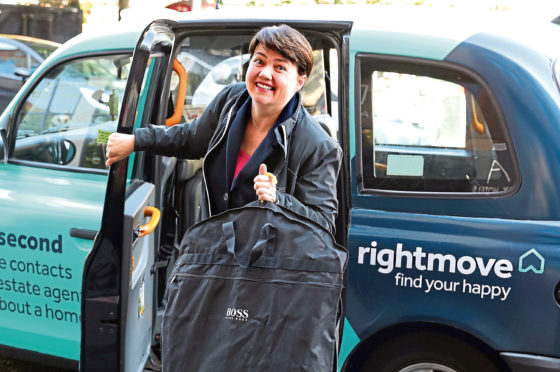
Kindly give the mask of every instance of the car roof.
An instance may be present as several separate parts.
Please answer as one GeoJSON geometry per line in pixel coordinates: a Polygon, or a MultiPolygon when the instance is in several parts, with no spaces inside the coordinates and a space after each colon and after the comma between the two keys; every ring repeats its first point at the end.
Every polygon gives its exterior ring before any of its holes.
{"type": "Polygon", "coordinates": [[[0,38],[0,50],[9,50],[11,51],[16,50],[18,49],[18,45],[10,41],[2,38],[0,38]]]}
{"type": "Polygon", "coordinates": [[[132,28],[128,27],[120,27],[118,26],[107,30],[87,32],[82,33],[66,42],[48,58],[52,60],[57,60],[67,58],[78,54],[82,54],[92,52],[99,52],[115,50],[130,50],[135,48],[143,29],[139,27],[132,28]]]}
{"type": "MultiPolygon", "coordinates": [[[[533,49],[554,59],[560,57],[560,49],[556,40],[560,40],[560,26],[549,22],[535,22],[528,19],[495,12],[469,12],[463,8],[459,9],[442,9],[413,6],[397,6],[322,5],[318,6],[253,7],[230,7],[219,10],[206,10],[195,12],[181,12],[169,11],[152,14],[152,19],[159,16],[182,25],[190,23],[200,24],[204,22],[241,24],[245,22],[253,24],[260,22],[273,23],[299,23],[307,21],[316,24],[323,22],[351,23],[351,48],[358,50],[367,45],[370,51],[373,44],[377,53],[410,55],[414,53],[419,57],[438,59],[442,59],[455,47],[476,34],[485,33],[501,38],[514,40],[529,49],[533,49]]],[[[53,58],[64,58],[75,54],[106,50],[129,49],[134,48],[144,28],[150,22],[148,17],[135,16],[129,16],[128,22],[121,22],[115,27],[93,33],[83,33],[66,43],[55,52],[53,58]]]]}
{"type": "MultiPolygon", "coordinates": [[[[424,7],[398,7],[390,9],[383,9],[370,16],[360,16],[353,25],[352,34],[352,40],[356,49],[363,48],[362,44],[368,44],[377,43],[375,53],[414,56],[442,60],[458,45],[465,42],[471,42],[475,35],[485,35],[494,39],[502,39],[505,46],[511,40],[527,49],[531,49],[552,59],[557,59],[560,55],[560,47],[557,41],[560,37],[560,26],[544,21],[519,17],[519,15],[500,12],[493,12],[469,11],[463,8],[432,9],[424,7]]],[[[480,46],[492,49],[497,45],[495,43],[480,46]]]]}
{"type": "Polygon", "coordinates": [[[61,44],[56,42],[39,38],[21,35],[9,34],[4,34],[0,33],[0,37],[20,41],[25,43],[26,42],[41,44],[48,45],[55,47],[59,47],[61,44]]]}
{"type": "Polygon", "coordinates": [[[358,47],[362,42],[370,46],[374,43],[378,44],[378,53],[410,55],[415,49],[419,57],[441,59],[459,44],[478,34],[486,34],[514,41],[549,57],[554,60],[560,56],[560,49],[557,42],[560,38],[560,26],[548,21],[535,19],[522,15],[504,12],[474,10],[470,11],[464,8],[447,8],[412,6],[350,5],[314,5],[310,6],[260,7],[231,7],[216,11],[205,11],[170,14],[165,17],[180,24],[208,22],[239,23],[260,21],[270,23],[278,23],[287,22],[296,24],[301,22],[308,21],[318,24],[322,22],[347,22],[352,25],[351,36],[351,43],[358,47]]]}
{"type": "Polygon", "coordinates": [[[0,34],[0,41],[4,50],[12,49],[13,50],[17,48],[32,56],[37,60],[41,62],[62,44],[51,41],[27,36],[7,34],[0,34]]]}
{"type": "MultiPolygon", "coordinates": [[[[322,25],[326,22],[333,22],[351,31],[350,50],[356,52],[365,51],[384,54],[412,56],[442,60],[460,43],[471,42],[471,38],[475,35],[486,33],[501,40],[514,39],[524,47],[515,50],[518,56],[532,49],[554,60],[558,58],[560,50],[556,41],[560,39],[560,26],[550,22],[534,22],[496,13],[476,13],[470,14],[463,9],[455,10],[435,11],[429,8],[419,7],[332,5],[315,6],[255,7],[241,7],[193,12],[182,12],[168,11],[160,14],[166,18],[154,22],[168,22],[179,26],[194,25],[203,25],[208,21],[219,27],[226,28],[228,24],[247,24],[257,27],[260,23],[273,24],[281,23],[322,25]]],[[[62,45],[39,68],[36,75],[56,61],[93,52],[124,50],[131,52],[136,45],[143,31],[150,24],[147,18],[129,17],[128,21],[100,31],[82,33],[62,45]]],[[[510,52],[506,50],[508,43],[490,42],[483,38],[477,38],[476,43],[488,43],[487,49],[503,48],[501,52],[505,57],[510,52]]],[[[158,13],[151,16],[158,17],[158,13]]]]}
{"type": "Polygon", "coordinates": [[[23,42],[17,39],[9,37],[1,36],[0,34],[0,49],[7,51],[21,50],[28,54],[32,56],[39,61],[43,61],[44,59],[43,57],[29,46],[23,42]]]}

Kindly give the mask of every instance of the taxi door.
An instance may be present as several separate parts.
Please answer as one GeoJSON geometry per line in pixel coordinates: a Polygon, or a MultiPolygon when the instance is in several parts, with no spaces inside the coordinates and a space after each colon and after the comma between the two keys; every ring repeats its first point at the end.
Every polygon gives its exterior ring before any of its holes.
{"type": "MultiPolygon", "coordinates": [[[[140,273],[139,260],[135,250],[144,245],[161,253],[163,242],[170,235],[180,238],[195,217],[200,198],[200,166],[185,166],[182,160],[138,153],[133,164],[122,160],[111,167],[101,229],[84,271],[82,322],[82,349],[80,367],[82,371],[97,371],[138,370],[146,359],[153,334],[157,333],[159,319],[153,299],[163,292],[161,281],[155,296],[153,291],[155,278],[150,268],[155,269],[165,263],[147,261],[144,272],[140,273]],[[143,219],[147,207],[164,208],[163,217],[169,208],[162,200],[171,194],[176,196],[172,209],[177,217],[163,222],[154,238],[136,236],[135,231],[138,226],[149,223],[153,217],[143,219]],[[169,173],[173,173],[173,182],[163,185],[169,173]],[[157,319],[151,324],[147,319],[157,319]]],[[[151,24],[137,46],[120,117],[118,132],[131,133],[134,120],[141,120],[143,125],[147,123],[163,124],[170,102],[184,102],[184,107],[178,113],[179,120],[191,121],[201,114],[213,97],[229,84],[244,80],[244,65],[248,59],[248,47],[254,33],[263,26],[285,23],[297,28],[309,39],[314,51],[315,76],[310,76],[302,95],[303,104],[329,134],[338,139],[342,136],[338,126],[339,117],[345,116],[346,110],[338,110],[339,106],[346,107],[346,96],[341,93],[345,75],[340,73],[343,67],[343,41],[351,26],[348,22],[297,22],[281,19],[261,20],[216,18],[212,19],[173,22],[161,20],[151,24]],[[170,72],[178,62],[187,70],[187,85],[175,84],[170,72]]],[[[169,246],[176,251],[177,244],[169,246]]]]}
{"type": "MultiPolygon", "coordinates": [[[[142,370],[148,358],[153,337],[155,288],[155,250],[159,243],[156,233],[151,233],[157,228],[160,217],[155,185],[142,179],[139,170],[146,166],[142,155],[136,155],[111,165],[105,199],[101,229],[95,240],[94,246],[85,263],[83,278],[82,322],[80,371],[137,371],[142,370]]],[[[145,31],[136,47],[121,111],[117,131],[130,134],[136,122],[152,122],[156,100],[160,95],[161,87],[155,77],[166,70],[174,37],[167,28],[161,25],[155,25],[145,31]]]]}
{"type": "MultiPolygon", "coordinates": [[[[141,274],[139,255],[135,253],[139,246],[147,246],[148,250],[161,249],[162,241],[171,234],[179,238],[192,222],[187,216],[195,216],[200,192],[199,180],[200,168],[183,172],[183,160],[175,160],[178,166],[172,170],[173,164],[164,164],[171,159],[138,153],[133,164],[122,160],[111,167],[101,229],[84,270],[82,322],[82,345],[80,367],[82,371],[96,371],[139,370],[148,355],[154,329],[159,323],[153,300],[154,280],[151,269],[161,265],[152,263],[150,255],[141,274]],[[177,199],[172,208],[178,218],[161,224],[160,229],[168,229],[171,221],[177,224],[175,234],[159,233],[152,238],[136,236],[134,229],[152,219],[142,220],[147,207],[161,208],[162,200],[172,194],[177,199]],[[174,172],[173,182],[163,186],[162,176],[174,172]]],[[[346,97],[340,93],[344,76],[337,71],[342,68],[343,40],[351,25],[343,22],[293,22],[275,19],[267,21],[259,20],[217,18],[204,20],[176,22],[158,21],[151,24],[137,46],[119,121],[119,132],[130,133],[135,120],[141,120],[143,125],[147,123],[163,123],[169,102],[184,102],[184,109],[179,110],[179,120],[191,121],[201,113],[215,95],[227,85],[244,80],[244,64],[248,59],[248,46],[255,31],[264,26],[282,23],[291,24],[306,35],[314,49],[316,75],[309,78],[302,99],[305,107],[333,137],[340,138],[337,119],[347,110],[337,109],[346,105],[346,97]],[[171,76],[172,64],[181,63],[187,71],[187,85],[175,84],[171,76]]]]}

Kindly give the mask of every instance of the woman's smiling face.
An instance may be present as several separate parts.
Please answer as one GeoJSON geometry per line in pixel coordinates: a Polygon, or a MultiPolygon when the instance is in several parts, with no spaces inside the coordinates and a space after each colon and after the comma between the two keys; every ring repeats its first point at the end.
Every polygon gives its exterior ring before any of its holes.
{"type": "Polygon", "coordinates": [[[246,76],[246,85],[254,104],[261,105],[272,112],[280,112],[283,108],[291,99],[296,92],[302,88],[307,77],[304,75],[299,75],[296,64],[287,59],[277,52],[266,48],[259,44],[256,48],[254,53],[250,61],[246,76]]]}

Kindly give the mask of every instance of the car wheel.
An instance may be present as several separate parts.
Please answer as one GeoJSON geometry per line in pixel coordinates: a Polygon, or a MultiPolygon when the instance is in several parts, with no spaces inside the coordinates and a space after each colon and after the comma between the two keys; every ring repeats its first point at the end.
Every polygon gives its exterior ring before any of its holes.
{"type": "Polygon", "coordinates": [[[482,371],[489,372],[500,372],[491,357],[467,342],[449,335],[432,332],[416,332],[394,338],[374,349],[359,371],[363,372],[478,372],[482,371]]]}

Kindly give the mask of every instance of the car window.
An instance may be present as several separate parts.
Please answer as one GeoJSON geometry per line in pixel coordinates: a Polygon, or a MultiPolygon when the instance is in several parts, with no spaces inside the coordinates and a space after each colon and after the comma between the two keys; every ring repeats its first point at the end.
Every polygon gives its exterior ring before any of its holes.
{"type": "Polygon", "coordinates": [[[27,55],[21,50],[16,47],[9,44],[0,43],[0,73],[12,75],[14,74],[16,68],[28,68],[27,55]]]}
{"type": "Polygon", "coordinates": [[[363,188],[402,191],[454,193],[505,193],[516,183],[512,151],[488,91],[474,79],[461,73],[431,66],[421,67],[404,63],[384,63],[363,56],[359,59],[360,79],[359,90],[363,188]]]}
{"type": "Polygon", "coordinates": [[[77,167],[105,169],[105,154],[103,141],[98,142],[98,136],[115,131],[131,59],[131,55],[113,55],[79,59],[64,63],[55,67],[43,77],[23,103],[17,117],[17,135],[13,159],[77,167]]]}
{"type": "MultiPolygon", "coordinates": [[[[189,36],[184,39],[179,48],[179,52],[176,57],[185,68],[187,73],[187,87],[186,100],[183,117],[188,121],[192,120],[199,116],[215,96],[228,85],[245,80],[246,67],[249,60],[248,48],[252,35],[213,36],[189,36]]],[[[328,99],[326,83],[329,68],[338,66],[336,50],[325,48],[323,44],[317,42],[318,47],[313,51],[314,59],[314,69],[308,78],[302,91],[302,102],[305,109],[315,117],[325,130],[334,137],[337,135],[337,120],[332,118],[338,114],[332,110],[336,103],[331,104],[331,113],[328,109],[328,99]],[[325,61],[329,62],[327,67],[325,61]]],[[[178,79],[174,73],[172,77],[171,86],[176,88],[178,79]]],[[[173,94],[173,101],[175,102],[177,95],[175,90],[173,94]]],[[[330,97],[331,101],[337,97],[330,97]]]]}
{"type": "Polygon", "coordinates": [[[43,62],[32,56],[29,56],[30,62],[30,67],[32,71],[36,70],[38,66],[43,62]]]}
{"type": "MultiPolygon", "coordinates": [[[[158,76],[160,71],[165,65],[163,62],[165,54],[159,53],[153,53],[148,59],[145,68],[142,80],[134,117],[135,119],[133,127],[138,128],[145,124],[155,122],[155,100],[160,97],[158,96],[160,81],[151,79],[152,76],[158,76]]],[[[127,186],[131,185],[134,180],[140,179],[145,169],[144,165],[145,159],[145,152],[134,152],[129,156],[127,172],[127,186]]]]}
{"type": "Polygon", "coordinates": [[[25,44],[31,48],[36,52],[42,57],[46,59],[49,55],[53,53],[57,48],[57,46],[50,43],[44,42],[43,43],[31,40],[18,40],[21,42],[25,44]]]}

